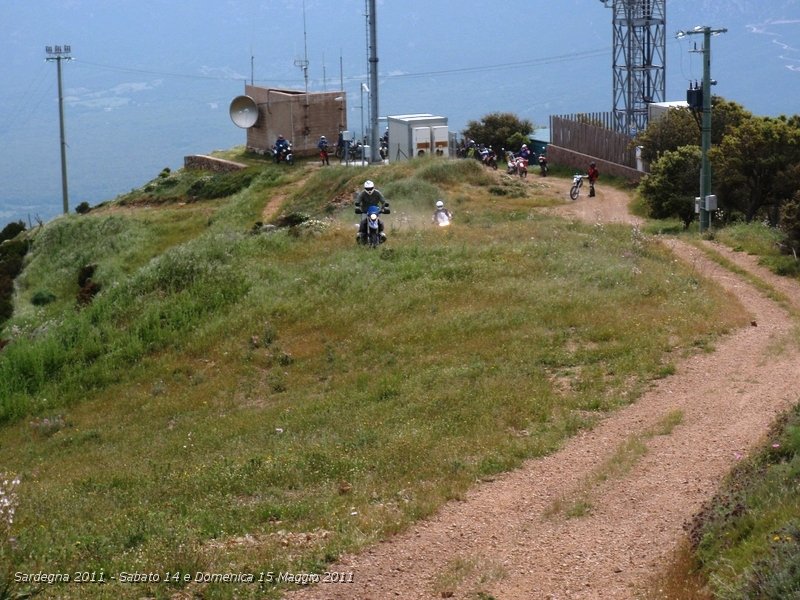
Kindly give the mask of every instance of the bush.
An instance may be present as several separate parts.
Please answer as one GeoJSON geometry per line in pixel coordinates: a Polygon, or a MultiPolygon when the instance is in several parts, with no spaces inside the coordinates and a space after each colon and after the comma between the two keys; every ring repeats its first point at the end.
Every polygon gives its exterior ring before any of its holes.
{"type": "Polygon", "coordinates": [[[31,303],[36,306],[43,306],[52,302],[57,298],[54,294],[48,291],[44,290],[39,290],[33,294],[31,299],[31,303]]]}
{"type": "Polygon", "coordinates": [[[88,202],[84,201],[77,205],[75,209],[76,213],[81,214],[85,214],[89,212],[90,212],[91,208],[88,202]]]}
{"type": "Polygon", "coordinates": [[[12,239],[22,232],[26,230],[25,224],[21,220],[16,222],[12,222],[6,225],[0,233],[0,243],[4,242],[3,241],[12,239]]]}
{"type": "Polygon", "coordinates": [[[796,192],[792,199],[783,204],[780,226],[786,237],[786,241],[787,251],[797,255],[800,250],[800,192],[796,192]]]}
{"type": "Polygon", "coordinates": [[[231,173],[221,173],[203,177],[194,182],[189,188],[187,192],[190,197],[198,199],[212,199],[230,196],[248,187],[256,176],[255,170],[244,170],[231,173]]]}

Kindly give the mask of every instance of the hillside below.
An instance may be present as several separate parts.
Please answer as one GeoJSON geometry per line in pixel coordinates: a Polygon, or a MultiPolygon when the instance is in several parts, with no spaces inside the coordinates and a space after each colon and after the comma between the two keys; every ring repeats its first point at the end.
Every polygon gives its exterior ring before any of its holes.
{"type": "MultiPolygon", "coordinates": [[[[666,598],[650,587],[686,541],[685,525],[713,497],[721,481],[738,460],[763,439],[777,415],[798,401],[798,347],[791,340],[796,322],[787,310],[800,311],[800,285],[758,266],[753,257],[702,241],[743,270],[785,294],[789,307],[770,299],[745,279],[720,266],[695,246],[673,239],[664,240],[677,259],[689,265],[700,276],[712,279],[735,296],[751,316],[751,323],[720,340],[711,352],[678,363],[675,373],[658,381],[634,404],[617,411],[589,430],[580,433],[551,455],[527,461],[516,471],[488,479],[413,528],[360,554],[346,556],[329,570],[352,574],[353,583],[320,585],[288,595],[291,599],[464,598],[500,598],[507,600],[538,598],[666,598]],[[647,446],[629,470],[613,471],[634,443],[647,446]],[[665,424],[678,413],[681,422],[669,428],[665,424]]],[[[628,213],[629,194],[605,187],[596,198],[580,197],[577,202],[545,210],[569,218],[596,224],[625,223],[635,227],[642,222],[628,213]]],[[[552,179],[548,184],[558,194],[566,194],[568,183],[552,179]]],[[[691,597],[688,584],[683,598],[691,597]]]]}
{"type": "Polygon", "coordinates": [[[15,287],[14,314],[2,331],[8,343],[0,354],[0,479],[12,519],[0,520],[0,590],[49,598],[391,598],[633,597],[681,542],[683,524],[710,498],[725,473],[760,440],[779,410],[797,402],[796,286],[760,270],[750,258],[707,243],[648,234],[627,212],[629,195],[603,182],[596,198],[568,201],[566,176],[518,178],[485,168],[475,161],[427,158],[362,168],[301,163],[289,168],[235,149],[226,155],[248,166],[234,174],[163,170],[152,182],[82,214],[62,217],[27,233],[31,245],[15,287]],[[358,246],[352,200],[369,178],[392,203],[384,218],[389,241],[375,249],[358,246]],[[434,227],[431,211],[439,198],[454,212],[450,227],[434,227]],[[42,584],[41,573],[95,573],[87,586],[63,578],[42,584]],[[303,586],[324,573],[341,573],[340,583],[303,586]]]}

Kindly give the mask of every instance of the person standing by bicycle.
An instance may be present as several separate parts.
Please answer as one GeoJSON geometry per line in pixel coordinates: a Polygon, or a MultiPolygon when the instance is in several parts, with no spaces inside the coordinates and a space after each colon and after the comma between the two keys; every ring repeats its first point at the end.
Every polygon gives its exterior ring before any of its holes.
{"type": "Polygon", "coordinates": [[[591,162],[587,173],[590,187],[589,192],[589,197],[595,197],[595,187],[594,185],[599,176],[599,172],[597,168],[595,162],[591,162]]]}

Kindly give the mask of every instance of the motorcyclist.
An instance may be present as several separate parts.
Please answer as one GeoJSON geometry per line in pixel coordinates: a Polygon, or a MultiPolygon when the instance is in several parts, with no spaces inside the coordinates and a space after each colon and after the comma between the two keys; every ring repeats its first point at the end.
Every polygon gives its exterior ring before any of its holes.
{"type": "Polygon", "coordinates": [[[317,146],[320,152],[320,158],[323,165],[329,165],[328,142],[325,135],[321,135],[318,142],[317,146]]]}
{"type": "Polygon", "coordinates": [[[440,226],[445,226],[449,224],[452,219],[452,213],[445,207],[444,203],[440,198],[436,203],[436,209],[434,212],[432,220],[436,224],[440,226]]]}
{"type": "Polygon", "coordinates": [[[527,145],[528,144],[523,144],[521,147],[520,151],[518,152],[516,156],[520,158],[522,158],[528,161],[530,160],[531,152],[527,145]]]}
{"type": "Polygon", "coordinates": [[[278,135],[277,139],[274,146],[275,160],[276,163],[280,161],[285,153],[289,149],[290,145],[283,135],[278,135]]]}
{"type": "MultiPolygon", "coordinates": [[[[367,223],[368,213],[371,206],[378,207],[379,211],[383,211],[386,204],[385,199],[380,191],[375,188],[374,182],[370,180],[366,180],[363,185],[363,189],[358,195],[355,201],[355,205],[360,211],[363,217],[359,227],[359,232],[358,237],[360,242],[365,242],[367,235],[367,223]]],[[[385,237],[382,231],[381,226],[381,236],[385,237]]]]}

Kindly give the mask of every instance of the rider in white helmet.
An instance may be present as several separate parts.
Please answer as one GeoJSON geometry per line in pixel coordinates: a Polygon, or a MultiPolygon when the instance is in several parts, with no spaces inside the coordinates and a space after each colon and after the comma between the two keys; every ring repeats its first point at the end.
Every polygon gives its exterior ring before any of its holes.
{"type": "Polygon", "coordinates": [[[436,209],[433,215],[432,219],[434,223],[439,225],[444,226],[449,224],[452,218],[452,214],[445,206],[443,200],[439,199],[436,203],[436,209]]]}
{"type": "Polygon", "coordinates": [[[367,217],[370,207],[378,207],[382,212],[386,204],[385,199],[380,191],[375,188],[375,184],[370,180],[366,180],[363,185],[363,189],[356,198],[355,204],[360,210],[363,216],[359,228],[359,237],[362,242],[366,239],[367,229],[367,217]]]}

